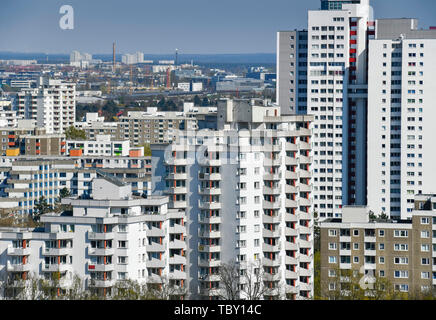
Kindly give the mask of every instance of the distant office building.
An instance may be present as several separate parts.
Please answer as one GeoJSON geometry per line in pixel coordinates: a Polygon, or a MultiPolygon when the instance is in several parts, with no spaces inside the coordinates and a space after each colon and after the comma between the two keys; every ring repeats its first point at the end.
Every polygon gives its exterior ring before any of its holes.
{"type": "Polygon", "coordinates": [[[263,80],[244,78],[225,78],[220,81],[216,83],[216,91],[218,92],[233,91],[237,91],[241,92],[246,91],[263,90],[265,87],[263,80]]]}
{"type": "Polygon", "coordinates": [[[128,54],[122,55],[122,63],[127,64],[131,64],[144,63],[144,54],[141,52],[137,52],[134,54],[128,54]]]}

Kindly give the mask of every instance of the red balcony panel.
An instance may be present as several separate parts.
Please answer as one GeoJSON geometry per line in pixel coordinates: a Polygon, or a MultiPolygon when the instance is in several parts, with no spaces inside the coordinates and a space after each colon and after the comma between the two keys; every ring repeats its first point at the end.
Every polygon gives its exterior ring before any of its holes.
{"type": "Polygon", "coordinates": [[[15,139],[16,137],[16,136],[12,134],[13,135],[8,135],[8,138],[11,139],[15,139]]]}
{"type": "Polygon", "coordinates": [[[15,146],[15,142],[8,142],[8,146],[15,146]]]}
{"type": "Polygon", "coordinates": [[[351,30],[350,33],[350,35],[357,35],[357,31],[351,30]]]}
{"type": "Polygon", "coordinates": [[[354,48],[350,49],[350,53],[356,53],[357,51],[357,49],[352,49],[354,48]]]}
{"type": "Polygon", "coordinates": [[[369,30],[368,33],[368,35],[375,35],[375,30],[369,30]]]}
{"type": "Polygon", "coordinates": [[[350,44],[357,44],[357,40],[350,40],[350,44]]]}
{"type": "Polygon", "coordinates": [[[352,62],[356,62],[356,58],[350,58],[349,61],[352,62]]]}
{"type": "Polygon", "coordinates": [[[350,26],[353,26],[351,27],[356,26],[357,26],[357,22],[355,20],[354,22],[350,22],[350,26]]]}

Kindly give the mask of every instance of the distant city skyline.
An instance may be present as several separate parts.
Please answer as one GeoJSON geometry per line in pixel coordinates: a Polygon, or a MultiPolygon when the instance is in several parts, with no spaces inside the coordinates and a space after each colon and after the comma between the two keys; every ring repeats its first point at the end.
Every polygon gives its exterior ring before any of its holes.
{"type": "MultiPolygon", "coordinates": [[[[174,52],[177,47],[180,54],[205,54],[276,53],[276,31],[289,30],[307,28],[307,11],[319,9],[320,0],[278,0],[260,1],[240,0],[236,1],[224,0],[213,2],[201,0],[188,0],[183,2],[172,0],[162,0],[158,2],[151,2],[139,0],[129,0],[125,1],[105,0],[82,1],[78,0],[48,0],[42,1],[20,0],[18,1],[5,1],[0,12],[0,28],[1,32],[0,51],[32,53],[37,52],[52,54],[67,54],[74,50],[96,54],[109,54],[112,50],[112,43],[116,41],[118,54],[139,51],[150,54],[168,54],[174,52]],[[59,26],[59,8],[66,3],[74,8],[74,30],[62,30],[59,26]]],[[[419,28],[426,28],[436,24],[434,17],[436,2],[432,0],[371,0],[377,18],[407,17],[419,19],[419,28]]]]}

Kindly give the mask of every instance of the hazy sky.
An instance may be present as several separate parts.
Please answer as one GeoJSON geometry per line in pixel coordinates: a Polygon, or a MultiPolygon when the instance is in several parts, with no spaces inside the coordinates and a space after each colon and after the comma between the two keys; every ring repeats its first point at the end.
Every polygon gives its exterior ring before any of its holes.
{"type": "MultiPolygon", "coordinates": [[[[177,47],[183,53],[276,53],[276,31],[307,27],[307,10],[320,8],[320,0],[152,0],[0,0],[0,51],[38,52],[49,53],[67,53],[76,50],[92,53],[111,53],[113,40],[117,42],[117,53],[140,51],[160,54],[173,52],[177,47]],[[59,10],[62,5],[71,5],[74,9],[74,30],[62,30],[59,26],[59,10]]],[[[425,28],[436,24],[436,0],[370,0],[377,18],[409,17],[419,18],[421,27],[425,28]]]]}

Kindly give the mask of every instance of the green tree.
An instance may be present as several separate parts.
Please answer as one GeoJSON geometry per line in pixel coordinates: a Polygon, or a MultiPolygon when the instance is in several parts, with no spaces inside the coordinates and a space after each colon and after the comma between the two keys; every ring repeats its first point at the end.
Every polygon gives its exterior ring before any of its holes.
{"type": "Polygon", "coordinates": [[[35,203],[33,213],[32,213],[34,221],[35,221],[39,222],[40,218],[40,216],[51,211],[53,209],[47,202],[47,201],[44,196],[41,196],[35,203]]]}
{"type": "Polygon", "coordinates": [[[84,130],[81,130],[76,128],[72,126],[70,126],[65,132],[66,138],[70,140],[86,140],[86,134],[84,130]]]}
{"type": "Polygon", "coordinates": [[[195,95],[194,100],[194,102],[193,100],[195,106],[200,106],[201,104],[201,100],[198,95],[195,95]]]}

